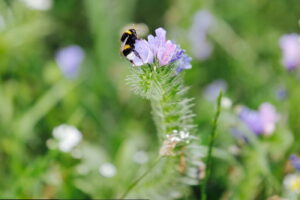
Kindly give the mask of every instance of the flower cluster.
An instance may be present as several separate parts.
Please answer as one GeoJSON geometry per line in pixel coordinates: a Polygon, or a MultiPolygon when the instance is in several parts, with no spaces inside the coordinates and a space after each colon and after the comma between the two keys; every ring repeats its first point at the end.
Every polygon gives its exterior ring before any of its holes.
{"type": "Polygon", "coordinates": [[[292,70],[296,68],[296,67],[300,67],[300,36],[297,34],[294,33],[292,34],[283,35],[280,39],[280,46],[282,50],[283,58],[283,64],[288,70],[292,70]]]}
{"type": "Polygon", "coordinates": [[[146,64],[150,64],[157,63],[159,67],[168,65],[172,63],[176,63],[177,67],[176,72],[180,72],[185,69],[189,69],[192,67],[190,63],[191,62],[191,58],[187,56],[184,52],[178,45],[171,41],[166,39],[166,32],[163,28],[159,28],[155,30],[156,36],[150,35],[148,36],[148,40],[140,39],[136,40],[134,51],[140,56],[136,56],[132,61],[134,66],[141,66],[146,64]]]}
{"type": "Polygon", "coordinates": [[[258,135],[262,134],[264,135],[268,135],[272,134],[275,129],[275,125],[278,120],[278,115],[276,112],[275,108],[269,103],[265,103],[261,104],[258,111],[252,110],[248,108],[242,106],[239,112],[239,117],[246,125],[251,131],[258,135]]]}
{"type": "Polygon", "coordinates": [[[174,156],[175,154],[173,151],[176,146],[180,143],[184,142],[185,143],[189,143],[189,139],[193,139],[192,138],[189,133],[189,132],[173,130],[173,133],[171,134],[166,135],[166,139],[164,141],[162,146],[160,150],[160,155],[165,156],[174,156]]]}

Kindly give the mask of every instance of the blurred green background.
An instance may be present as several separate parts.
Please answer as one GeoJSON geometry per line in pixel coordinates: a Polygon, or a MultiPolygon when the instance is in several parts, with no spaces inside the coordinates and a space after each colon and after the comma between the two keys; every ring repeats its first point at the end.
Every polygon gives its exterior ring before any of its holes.
{"type": "MultiPolygon", "coordinates": [[[[188,95],[195,98],[197,134],[201,139],[199,143],[206,145],[216,102],[206,100],[204,92],[206,86],[213,81],[220,79],[226,81],[227,87],[225,95],[232,103],[232,107],[224,109],[220,118],[216,148],[223,153],[215,156],[212,178],[208,186],[208,199],[266,199],[275,195],[281,196],[285,194],[283,179],[287,172],[286,164],[290,154],[299,152],[300,112],[300,93],[298,73],[288,73],[281,64],[281,51],[279,47],[279,38],[285,33],[300,32],[298,22],[300,15],[299,0],[223,0],[73,0],[0,0],[0,164],[0,198],[118,198],[137,176],[148,168],[151,162],[156,158],[160,143],[151,116],[149,102],[134,95],[124,81],[129,73],[130,63],[120,55],[120,36],[124,27],[129,25],[146,27],[152,35],[157,27],[164,27],[167,31],[168,38],[180,44],[193,59],[193,68],[185,72],[184,76],[186,84],[191,86],[188,95]],[[271,102],[282,116],[274,134],[267,138],[256,138],[252,145],[237,144],[230,131],[231,127],[241,123],[236,116],[235,105],[243,105],[256,109],[262,102],[271,102]],[[205,39],[213,49],[205,59],[198,59],[192,52],[193,45],[191,38],[195,15],[202,10],[210,12],[213,19],[205,39]],[[66,123],[75,127],[82,133],[82,139],[73,152],[60,152],[52,134],[54,128],[66,123]],[[62,71],[57,60],[58,51],[71,45],[78,45],[84,55],[76,77],[68,77],[62,71]],[[289,94],[284,99],[278,98],[278,91],[282,87],[289,94]],[[238,147],[238,155],[229,150],[238,147]]],[[[173,197],[171,189],[168,196],[161,196],[159,190],[166,186],[162,184],[157,186],[155,180],[136,191],[139,197],[157,199],[200,199],[199,186],[187,186],[184,192],[173,197]]],[[[161,178],[169,179],[168,173],[162,173],[161,178]]]]}

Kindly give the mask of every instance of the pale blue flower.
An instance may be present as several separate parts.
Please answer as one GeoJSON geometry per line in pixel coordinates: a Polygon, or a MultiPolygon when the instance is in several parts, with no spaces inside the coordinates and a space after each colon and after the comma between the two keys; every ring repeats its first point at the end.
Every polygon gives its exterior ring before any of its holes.
{"type": "Polygon", "coordinates": [[[300,172],[300,158],[299,157],[295,155],[291,155],[290,158],[291,163],[296,170],[300,172]]]}
{"type": "Polygon", "coordinates": [[[198,59],[199,60],[204,60],[208,58],[211,54],[213,49],[213,47],[209,41],[208,42],[207,36],[211,28],[213,27],[214,23],[214,18],[210,12],[206,10],[199,10],[195,15],[193,19],[193,22],[188,34],[189,39],[191,47],[191,51],[194,57],[198,59]]]}
{"type": "Polygon", "coordinates": [[[85,56],[85,54],[81,47],[76,45],[73,45],[66,47],[59,50],[56,54],[56,55],[55,59],[59,67],[64,75],[65,76],[68,78],[74,78],[77,76],[78,76],[79,71],[81,62],[82,62],[85,56]]]}
{"type": "Polygon", "coordinates": [[[297,34],[293,33],[291,34],[283,35],[280,39],[280,46],[282,50],[283,58],[282,63],[283,61],[283,65],[289,70],[292,70],[300,66],[300,36],[297,34]]]}
{"type": "Polygon", "coordinates": [[[221,92],[226,92],[227,88],[227,84],[225,80],[219,79],[214,81],[207,86],[205,87],[204,92],[204,97],[209,101],[215,101],[217,98],[221,90],[223,91],[221,92]]]}

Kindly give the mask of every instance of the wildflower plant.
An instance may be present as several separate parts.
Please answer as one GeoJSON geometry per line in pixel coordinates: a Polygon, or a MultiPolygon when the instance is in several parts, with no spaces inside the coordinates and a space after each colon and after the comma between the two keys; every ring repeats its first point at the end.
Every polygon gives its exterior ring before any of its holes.
{"type": "MultiPolygon", "coordinates": [[[[147,40],[141,39],[137,39],[135,45],[135,50],[138,55],[131,61],[133,66],[130,69],[131,73],[127,78],[127,82],[134,93],[150,101],[152,109],[152,113],[158,132],[159,137],[162,145],[159,152],[159,160],[163,157],[170,157],[173,163],[172,179],[169,180],[172,185],[184,181],[197,185],[199,179],[204,173],[198,174],[200,168],[204,168],[200,160],[199,149],[196,145],[191,143],[197,138],[193,134],[195,127],[193,120],[194,114],[192,110],[193,104],[193,99],[185,97],[188,87],[184,86],[182,75],[184,70],[192,68],[191,59],[180,46],[172,41],[166,39],[166,32],[162,27],[155,30],[156,36],[149,35],[147,40]],[[174,180],[174,177],[179,177],[179,179],[174,180]],[[198,154],[194,153],[198,150],[198,154]]],[[[164,186],[169,184],[164,183],[164,186]]],[[[164,163],[167,164],[169,160],[164,163]]]]}

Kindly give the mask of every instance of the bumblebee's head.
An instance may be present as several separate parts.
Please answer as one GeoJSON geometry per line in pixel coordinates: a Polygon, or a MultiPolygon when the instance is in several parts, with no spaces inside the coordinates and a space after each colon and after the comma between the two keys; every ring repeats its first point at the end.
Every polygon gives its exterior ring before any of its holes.
{"type": "Polygon", "coordinates": [[[133,35],[137,35],[136,30],[134,29],[129,29],[129,30],[133,35]]]}

